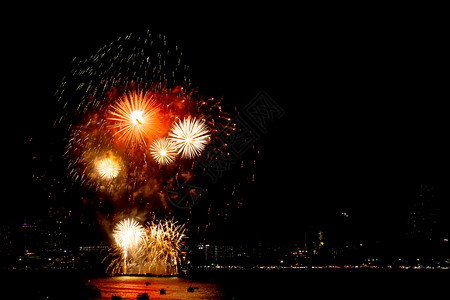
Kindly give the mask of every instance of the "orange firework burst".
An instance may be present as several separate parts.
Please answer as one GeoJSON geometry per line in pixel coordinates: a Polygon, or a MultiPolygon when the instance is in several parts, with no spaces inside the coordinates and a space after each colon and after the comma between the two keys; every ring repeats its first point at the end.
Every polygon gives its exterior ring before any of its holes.
{"type": "Polygon", "coordinates": [[[183,158],[192,158],[200,154],[204,149],[210,139],[210,135],[209,130],[205,123],[195,118],[188,117],[173,124],[173,125],[169,134],[169,139],[174,143],[176,148],[183,158]]]}
{"type": "Polygon", "coordinates": [[[107,119],[114,122],[110,126],[110,128],[118,130],[114,133],[128,145],[142,144],[146,145],[146,140],[151,136],[156,135],[158,131],[157,129],[158,123],[157,118],[158,108],[153,98],[153,96],[142,92],[132,92],[125,95],[112,106],[107,119]]]}
{"type": "Polygon", "coordinates": [[[153,157],[157,163],[162,165],[167,164],[169,164],[173,162],[177,153],[177,151],[173,142],[166,138],[161,138],[156,140],[151,144],[150,151],[153,157]]]}

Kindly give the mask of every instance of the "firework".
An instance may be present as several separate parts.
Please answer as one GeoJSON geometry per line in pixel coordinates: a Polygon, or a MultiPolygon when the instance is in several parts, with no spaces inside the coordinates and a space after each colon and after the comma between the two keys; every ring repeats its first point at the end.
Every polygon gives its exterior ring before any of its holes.
{"type": "Polygon", "coordinates": [[[108,99],[115,94],[116,90],[119,94],[124,90],[132,90],[139,86],[140,89],[145,91],[166,86],[175,86],[181,83],[190,84],[188,73],[189,68],[185,65],[180,48],[168,41],[164,35],[152,33],[148,30],[144,32],[137,32],[121,36],[100,48],[89,57],[77,57],[72,60],[72,70],[63,76],[60,84],[55,93],[56,99],[61,106],[62,112],[58,121],[62,123],[67,122],[72,123],[93,109],[102,110],[109,106],[108,99]]]}
{"type": "MultiPolygon", "coordinates": [[[[164,36],[147,32],[122,36],[100,48],[88,58],[73,58],[72,69],[63,77],[55,95],[61,108],[61,113],[57,123],[69,129],[65,157],[68,163],[68,172],[72,180],[96,192],[102,192],[100,204],[108,202],[111,206],[99,205],[99,212],[107,216],[113,216],[110,209],[143,209],[163,213],[171,210],[164,190],[182,189],[192,195],[191,188],[186,185],[180,186],[174,178],[186,174],[195,179],[202,162],[193,159],[205,159],[200,154],[209,144],[216,151],[227,151],[220,136],[230,128],[230,116],[222,110],[221,99],[204,98],[191,85],[188,68],[184,63],[180,48],[171,45],[164,36]]],[[[172,274],[176,273],[180,243],[185,228],[168,221],[153,222],[145,225],[131,219],[127,219],[118,223],[113,229],[112,261],[108,268],[111,273],[145,273],[172,274]]],[[[178,202],[185,196],[177,192],[178,202]]],[[[93,196],[92,201],[98,200],[93,196]]]]}
{"type": "Polygon", "coordinates": [[[117,247],[117,251],[122,254],[123,260],[123,271],[126,275],[127,271],[128,259],[134,260],[140,252],[142,248],[143,244],[145,235],[145,231],[143,226],[136,221],[132,219],[124,219],[116,225],[113,231],[113,237],[117,247]]]}
{"type": "Polygon", "coordinates": [[[183,62],[180,49],[176,46],[171,46],[163,35],[156,35],[148,32],[128,34],[102,47],[89,58],[76,58],[72,61],[73,69],[63,78],[60,86],[55,94],[62,107],[59,123],[68,125],[70,135],[65,156],[68,161],[68,168],[71,178],[94,190],[106,191],[129,201],[131,193],[137,195],[136,190],[162,191],[161,187],[148,186],[155,183],[164,184],[177,173],[190,172],[195,162],[189,160],[197,157],[211,140],[219,150],[222,140],[217,136],[229,126],[230,118],[223,110],[220,99],[209,98],[205,100],[195,89],[190,88],[189,69],[183,62]],[[107,151],[115,154],[116,161],[103,160],[107,151]],[[160,164],[168,167],[159,168],[160,164]]]}
{"type": "Polygon", "coordinates": [[[208,128],[203,121],[198,120],[195,118],[188,117],[174,123],[169,134],[169,138],[174,144],[176,148],[179,152],[183,158],[192,158],[199,155],[204,149],[210,139],[210,136],[208,128]]]}
{"type": "Polygon", "coordinates": [[[162,165],[167,164],[169,164],[173,162],[177,153],[174,143],[170,140],[166,138],[161,138],[154,141],[150,148],[150,151],[154,159],[157,163],[162,165]]]}
{"type": "Polygon", "coordinates": [[[184,235],[184,226],[175,224],[177,223],[168,220],[162,221],[157,222],[152,221],[147,227],[147,249],[149,250],[147,258],[145,262],[149,273],[158,274],[165,274],[172,275],[177,274],[178,269],[177,268],[179,261],[179,254],[181,250],[181,242],[184,235]]]}
{"type": "Polygon", "coordinates": [[[97,114],[89,117],[85,123],[72,127],[71,137],[67,146],[65,155],[69,162],[68,167],[69,173],[74,181],[79,181],[88,186],[97,189],[101,187],[105,180],[109,180],[108,189],[115,189],[118,187],[116,183],[119,175],[123,175],[124,170],[123,161],[116,151],[112,151],[113,147],[112,142],[112,135],[108,132],[105,121],[97,114]],[[114,178],[114,184],[110,181],[114,178]]]}
{"type": "Polygon", "coordinates": [[[178,273],[179,255],[181,249],[181,242],[184,235],[184,225],[178,225],[174,222],[170,220],[161,220],[157,222],[153,221],[149,223],[144,227],[132,219],[125,219],[117,224],[113,232],[114,245],[109,256],[113,258],[108,267],[108,271],[112,274],[122,273],[125,274],[138,274],[149,273],[163,275],[173,275],[178,273]]]}
{"type": "Polygon", "coordinates": [[[96,169],[99,175],[102,179],[106,179],[109,180],[114,179],[118,175],[121,170],[121,168],[120,164],[116,158],[112,157],[106,157],[96,162],[96,169]]]}
{"type": "Polygon", "coordinates": [[[136,221],[132,219],[124,219],[116,225],[113,232],[113,236],[116,243],[119,247],[125,251],[132,249],[136,249],[141,243],[143,239],[144,235],[144,227],[136,221]]]}
{"type": "Polygon", "coordinates": [[[149,136],[153,136],[157,134],[157,129],[158,121],[156,116],[158,112],[158,108],[152,96],[141,92],[131,92],[133,93],[126,94],[110,108],[108,120],[113,121],[114,122],[110,126],[111,129],[117,129],[116,133],[127,145],[140,144],[145,144],[149,136]]]}

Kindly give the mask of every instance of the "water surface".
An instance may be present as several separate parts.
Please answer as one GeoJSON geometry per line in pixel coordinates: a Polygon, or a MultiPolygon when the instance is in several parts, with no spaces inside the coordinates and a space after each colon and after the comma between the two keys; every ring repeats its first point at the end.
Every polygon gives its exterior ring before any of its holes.
{"type": "Polygon", "coordinates": [[[151,299],[163,299],[167,300],[174,299],[178,299],[182,300],[187,299],[226,299],[224,292],[220,284],[209,282],[202,282],[192,281],[185,278],[175,277],[153,277],[131,276],[114,276],[116,277],[94,278],[86,281],[86,284],[93,284],[100,290],[104,299],[110,299],[114,295],[120,296],[124,299],[135,299],[139,293],[147,293],[151,299]],[[160,295],[160,289],[166,289],[166,294],[160,295]],[[190,286],[195,288],[193,293],[187,291],[190,286]],[[146,285],[147,281],[151,284],[146,285]]]}

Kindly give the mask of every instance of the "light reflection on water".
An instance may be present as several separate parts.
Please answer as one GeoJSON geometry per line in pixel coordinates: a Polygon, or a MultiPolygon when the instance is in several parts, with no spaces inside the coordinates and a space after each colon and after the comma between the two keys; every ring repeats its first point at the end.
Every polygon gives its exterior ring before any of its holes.
{"type": "Polygon", "coordinates": [[[86,282],[86,285],[90,283],[98,287],[102,295],[102,299],[111,299],[111,296],[116,295],[122,297],[122,299],[135,299],[139,293],[147,293],[151,299],[163,299],[167,300],[172,299],[226,299],[220,285],[216,283],[202,282],[192,282],[188,279],[177,277],[152,277],[130,276],[114,276],[116,277],[94,278],[86,282]],[[188,286],[199,287],[193,292],[187,292],[188,286]],[[167,294],[160,295],[160,289],[165,289],[167,294]],[[151,282],[147,286],[145,282],[151,282]]]}
{"type": "Polygon", "coordinates": [[[103,299],[110,299],[114,295],[120,296],[124,299],[135,299],[139,293],[148,293],[151,299],[289,299],[309,298],[304,295],[315,295],[322,299],[328,298],[332,299],[343,296],[347,299],[360,299],[369,296],[382,298],[390,295],[395,298],[408,299],[415,299],[419,296],[424,299],[438,299],[447,293],[450,274],[449,270],[435,271],[423,271],[405,270],[389,271],[347,270],[319,271],[315,270],[301,271],[272,271],[251,270],[234,272],[192,272],[189,279],[178,277],[152,277],[126,276],[94,278],[82,273],[58,272],[12,272],[0,273],[2,280],[0,284],[4,291],[0,299],[72,299],[77,300],[84,299],[82,295],[88,295],[85,287],[90,283],[98,287],[102,293],[103,299]],[[189,286],[198,287],[193,293],[186,292],[189,286]],[[163,287],[168,293],[164,295],[158,294],[163,287]],[[85,278],[92,278],[88,282],[85,278]],[[145,285],[148,280],[151,284],[145,285]]]}

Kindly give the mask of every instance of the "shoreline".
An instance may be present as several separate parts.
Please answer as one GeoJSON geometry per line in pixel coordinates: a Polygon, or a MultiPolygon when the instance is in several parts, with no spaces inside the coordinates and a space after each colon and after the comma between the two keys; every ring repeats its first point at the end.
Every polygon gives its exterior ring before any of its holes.
{"type": "Polygon", "coordinates": [[[175,275],[139,274],[121,274],[109,275],[101,271],[97,271],[70,269],[63,270],[55,269],[23,270],[18,269],[10,270],[0,270],[0,274],[4,275],[11,274],[63,274],[79,276],[96,277],[189,277],[189,274],[196,273],[268,273],[272,272],[287,273],[330,272],[328,273],[339,272],[396,272],[414,273],[417,272],[441,272],[443,273],[450,272],[450,268],[446,267],[389,267],[343,267],[339,266],[325,267],[316,266],[312,267],[285,267],[281,268],[277,267],[254,267],[250,268],[238,267],[229,267],[225,266],[217,267],[205,267],[201,266],[187,270],[185,270],[175,275]]]}

